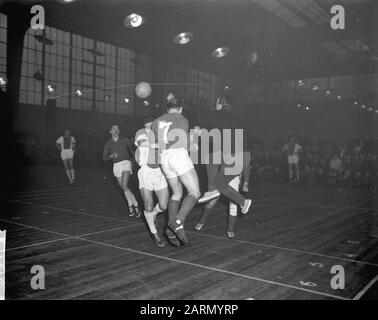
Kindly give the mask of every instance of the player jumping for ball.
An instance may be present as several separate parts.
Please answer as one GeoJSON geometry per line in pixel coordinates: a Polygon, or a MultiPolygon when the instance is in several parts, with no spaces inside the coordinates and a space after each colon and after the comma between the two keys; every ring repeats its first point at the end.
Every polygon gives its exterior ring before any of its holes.
{"type": "MultiPolygon", "coordinates": [[[[139,187],[144,203],[144,215],[151,233],[153,242],[156,246],[163,247],[165,244],[158,232],[156,224],[156,216],[157,214],[166,210],[169,196],[168,185],[165,177],[160,169],[158,149],[153,136],[151,129],[153,118],[147,118],[144,123],[145,128],[137,132],[135,139],[135,143],[138,148],[136,152],[136,158],[140,166],[138,173],[139,187]],[[153,191],[155,193],[159,202],[154,206],[153,191]]],[[[181,245],[174,234],[168,239],[175,247],[181,245]]]]}
{"type": "Polygon", "coordinates": [[[174,232],[183,243],[187,243],[188,239],[184,230],[184,223],[186,218],[200,197],[200,193],[198,177],[188,152],[189,128],[188,120],[182,114],[183,106],[183,102],[174,97],[172,93],[167,96],[167,113],[166,113],[154,120],[152,127],[154,133],[161,151],[161,166],[169,184],[172,190],[172,194],[168,202],[168,210],[169,218],[167,232],[168,237],[171,231],[174,232]],[[182,185],[186,188],[187,194],[181,202],[183,191],[182,185]]]}
{"type": "Polygon", "coordinates": [[[71,136],[71,134],[69,128],[64,131],[64,135],[59,137],[56,142],[57,147],[60,152],[61,157],[65,170],[67,176],[70,184],[74,184],[75,182],[75,170],[73,166],[73,161],[76,143],[75,137],[71,136]]]}
{"type": "Polygon", "coordinates": [[[125,137],[120,137],[120,130],[118,125],[113,125],[110,130],[111,137],[106,143],[103,150],[103,160],[106,161],[113,160],[113,173],[116,178],[119,185],[122,189],[125,197],[127,201],[129,210],[129,216],[134,216],[134,214],[137,218],[141,215],[139,208],[138,203],[134,195],[128,186],[128,182],[131,174],[132,174],[132,165],[131,161],[133,152],[131,148],[131,144],[129,139],[125,137]]]}

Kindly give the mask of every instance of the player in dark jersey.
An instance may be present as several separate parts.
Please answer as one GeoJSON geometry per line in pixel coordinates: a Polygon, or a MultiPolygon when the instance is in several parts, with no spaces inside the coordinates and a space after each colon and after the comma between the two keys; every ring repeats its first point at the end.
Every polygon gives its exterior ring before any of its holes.
{"type": "Polygon", "coordinates": [[[153,121],[152,128],[161,153],[161,167],[173,192],[168,202],[168,210],[169,218],[167,232],[168,237],[172,230],[183,243],[187,243],[188,239],[184,230],[184,223],[186,218],[200,197],[200,193],[198,177],[188,152],[189,138],[189,126],[188,121],[182,114],[183,104],[182,100],[179,100],[171,94],[167,97],[167,112],[153,121]],[[187,193],[181,204],[183,192],[182,186],[186,187],[187,193]]]}
{"type": "Polygon", "coordinates": [[[234,129],[229,129],[232,124],[228,115],[229,111],[217,111],[214,120],[218,114],[216,130],[229,130],[235,134],[235,143],[233,143],[233,139],[223,139],[223,143],[213,143],[212,149],[209,154],[206,166],[208,179],[208,192],[205,192],[204,196],[199,199],[198,203],[204,203],[217,198],[222,194],[241,207],[241,211],[244,215],[248,213],[252,203],[252,199],[247,199],[234,188],[230,184],[233,179],[242,173],[243,166],[247,164],[243,151],[243,144],[240,146],[236,146],[242,142],[237,135],[237,127],[234,129]],[[240,170],[229,170],[236,163],[242,164],[240,170]],[[219,164],[215,159],[220,157],[222,159],[222,163],[219,164]],[[220,118],[219,116],[222,112],[226,112],[220,118]],[[217,154],[219,157],[215,157],[217,154]],[[233,144],[235,145],[233,149],[233,144]]]}
{"type": "Polygon", "coordinates": [[[103,150],[103,160],[106,161],[113,160],[113,172],[118,182],[119,186],[123,189],[124,195],[128,204],[129,212],[129,216],[133,216],[140,217],[140,212],[138,203],[134,195],[128,186],[128,182],[131,174],[132,174],[132,165],[131,161],[133,153],[131,146],[130,140],[128,138],[120,136],[120,130],[118,125],[113,125],[110,130],[111,138],[106,143],[103,150]]]}
{"type": "MultiPolygon", "coordinates": [[[[165,177],[160,168],[159,161],[159,152],[156,146],[154,137],[151,133],[151,129],[153,118],[147,118],[145,121],[145,128],[137,132],[135,136],[135,143],[138,147],[136,153],[136,159],[140,166],[138,173],[139,186],[144,203],[144,213],[152,238],[154,244],[160,247],[164,247],[165,243],[158,233],[156,219],[157,214],[166,210],[169,196],[168,185],[165,177]],[[158,203],[154,207],[153,191],[157,195],[158,203]]],[[[179,241],[173,233],[169,239],[170,243],[176,246],[180,245],[179,241]]]]}

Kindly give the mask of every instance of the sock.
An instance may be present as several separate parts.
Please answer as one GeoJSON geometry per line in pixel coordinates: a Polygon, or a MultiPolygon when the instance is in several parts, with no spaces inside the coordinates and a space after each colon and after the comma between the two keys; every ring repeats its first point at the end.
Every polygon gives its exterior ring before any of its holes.
{"type": "Polygon", "coordinates": [[[151,233],[155,234],[157,233],[157,229],[156,229],[154,220],[154,216],[153,212],[148,212],[144,211],[144,215],[146,219],[148,225],[151,232],[151,233]]]}
{"type": "Polygon", "coordinates": [[[133,204],[131,200],[129,194],[130,196],[130,191],[126,190],[128,191],[124,191],[124,195],[128,204],[128,207],[131,207],[133,204]]]}
{"type": "Polygon", "coordinates": [[[139,207],[139,205],[134,195],[130,189],[129,190],[130,199],[131,201],[133,206],[135,207],[139,207]]]}
{"type": "Polygon", "coordinates": [[[210,208],[206,206],[205,206],[202,212],[202,214],[200,219],[200,223],[203,224],[204,224],[208,216],[212,209],[213,208],[210,208]]]}
{"type": "Polygon", "coordinates": [[[66,174],[70,182],[72,182],[72,178],[70,172],[70,170],[66,170],[66,174]]]}
{"type": "Polygon", "coordinates": [[[175,220],[180,207],[180,201],[175,200],[171,199],[169,199],[168,204],[168,212],[170,222],[175,220]]]}
{"type": "Polygon", "coordinates": [[[154,223],[156,223],[156,218],[157,214],[162,213],[160,212],[164,212],[163,211],[160,207],[158,203],[157,203],[152,212],[153,214],[154,219],[154,223]]]}
{"type": "Polygon", "coordinates": [[[73,169],[70,170],[71,174],[72,180],[75,181],[75,170],[73,169]]]}
{"type": "Polygon", "coordinates": [[[182,223],[186,220],[185,219],[192,209],[196,203],[197,203],[198,199],[188,194],[184,199],[182,203],[181,207],[177,215],[176,219],[180,219],[182,223]]]}
{"type": "Polygon", "coordinates": [[[235,221],[236,221],[237,216],[234,216],[229,214],[228,217],[228,231],[230,232],[234,232],[235,221]]]}

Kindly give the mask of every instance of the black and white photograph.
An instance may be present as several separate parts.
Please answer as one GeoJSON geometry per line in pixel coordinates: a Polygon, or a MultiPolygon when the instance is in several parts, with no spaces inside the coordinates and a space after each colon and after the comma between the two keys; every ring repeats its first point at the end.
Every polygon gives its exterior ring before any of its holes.
{"type": "Polygon", "coordinates": [[[249,313],[260,300],[378,300],[378,0],[0,0],[0,115],[1,119],[0,276],[0,300],[121,300],[136,303],[123,310],[130,319],[157,318],[239,318],[242,311],[249,313]]]}

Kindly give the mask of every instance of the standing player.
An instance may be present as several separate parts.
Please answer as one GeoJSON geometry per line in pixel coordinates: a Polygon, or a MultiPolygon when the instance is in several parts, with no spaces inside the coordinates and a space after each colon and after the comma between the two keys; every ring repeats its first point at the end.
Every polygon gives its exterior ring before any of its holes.
{"type": "MultiPolygon", "coordinates": [[[[136,133],[135,142],[138,148],[136,154],[136,158],[140,166],[138,173],[139,186],[144,203],[144,213],[154,244],[160,247],[164,247],[165,244],[159,235],[156,226],[156,216],[157,214],[166,210],[169,196],[168,185],[165,177],[160,169],[158,149],[155,144],[155,140],[151,131],[151,127],[153,122],[153,118],[146,118],[144,126],[146,127],[136,133]],[[157,195],[158,203],[154,207],[153,191],[157,195]]],[[[179,247],[179,242],[174,233],[169,240],[173,244],[179,247]]]]}
{"type": "Polygon", "coordinates": [[[57,139],[56,144],[57,147],[60,152],[61,157],[65,170],[67,176],[70,184],[74,184],[75,182],[75,171],[73,166],[74,150],[75,152],[76,141],[74,137],[71,134],[69,129],[66,129],[63,136],[61,136],[57,139]]]}
{"type": "Polygon", "coordinates": [[[135,214],[137,218],[141,215],[139,208],[138,203],[134,195],[128,186],[129,179],[132,172],[132,165],[131,161],[133,152],[131,148],[130,140],[128,138],[120,136],[120,130],[118,125],[113,125],[110,130],[111,138],[106,143],[103,150],[103,161],[113,160],[113,172],[115,176],[120,187],[123,189],[124,195],[127,201],[129,210],[129,216],[134,216],[135,214]]]}
{"type": "Polygon", "coordinates": [[[161,150],[161,166],[169,184],[173,192],[168,202],[168,210],[169,218],[167,232],[168,237],[170,235],[170,231],[174,232],[183,243],[187,243],[188,239],[184,230],[184,223],[186,218],[196,203],[200,195],[199,184],[198,177],[188,153],[189,126],[188,121],[182,114],[183,106],[182,100],[176,98],[170,93],[167,98],[167,112],[153,121],[152,129],[161,150]],[[186,188],[187,194],[181,203],[183,192],[182,184],[186,188]]]}
{"type": "Polygon", "coordinates": [[[283,151],[287,153],[288,158],[289,176],[289,184],[299,182],[300,179],[299,154],[303,149],[296,141],[296,137],[291,137],[288,143],[283,147],[283,151]],[[296,173],[296,178],[294,178],[294,169],[296,173]]]}

